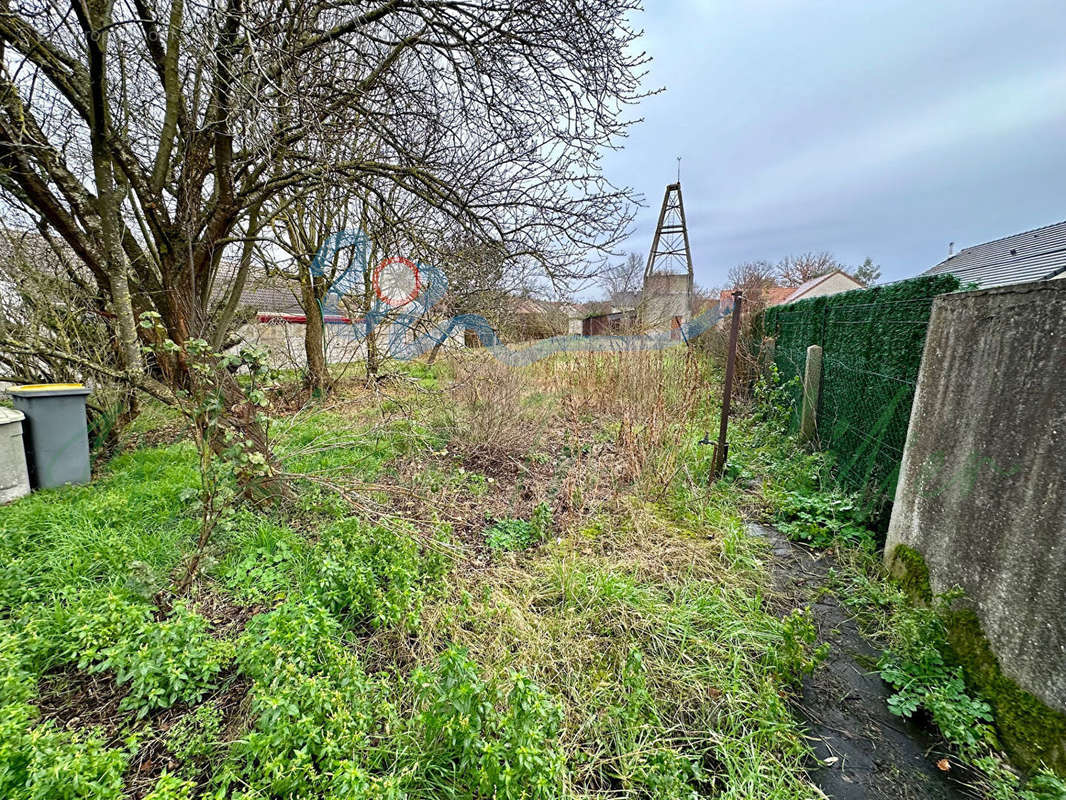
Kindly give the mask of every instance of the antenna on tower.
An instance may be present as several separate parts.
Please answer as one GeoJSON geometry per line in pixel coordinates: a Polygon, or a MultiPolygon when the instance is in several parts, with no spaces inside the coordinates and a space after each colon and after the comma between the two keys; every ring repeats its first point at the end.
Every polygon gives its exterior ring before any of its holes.
{"type": "Polygon", "coordinates": [[[681,166],[682,157],[678,155],[677,160],[677,183],[680,184],[681,166]]]}

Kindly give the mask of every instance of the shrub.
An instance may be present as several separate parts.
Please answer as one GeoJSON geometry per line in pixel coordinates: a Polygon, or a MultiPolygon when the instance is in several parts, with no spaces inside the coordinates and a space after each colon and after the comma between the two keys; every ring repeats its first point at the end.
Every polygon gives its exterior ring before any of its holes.
{"type": "Polygon", "coordinates": [[[177,603],[168,619],[143,623],[134,635],[123,637],[102,652],[104,659],[92,667],[92,671],[114,669],[117,683],[130,683],[130,692],[119,707],[126,709],[136,709],[139,717],[156,708],[168,708],[179,701],[194,702],[211,689],[218,674],[233,657],[233,643],[211,637],[206,619],[190,610],[182,603],[177,603]]]}
{"type": "Polygon", "coordinates": [[[443,572],[443,561],[434,554],[424,555],[418,541],[405,533],[379,526],[371,527],[355,519],[349,519],[328,528],[314,554],[315,570],[308,583],[309,594],[314,600],[349,624],[374,626],[399,625],[411,630],[415,625],[431,579],[443,572]]]}
{"type": "Polygon", "coordinates": [[[829,644],[815,645],[818,639],[818,634],[809,607],[795,610],[781,619],[779,630],[780,642],[769,649],[766,660],[768,664],[774,667],[778,675],[784,682],[796,684],[804,677],[812,673],[829,654],[829,644]]]}

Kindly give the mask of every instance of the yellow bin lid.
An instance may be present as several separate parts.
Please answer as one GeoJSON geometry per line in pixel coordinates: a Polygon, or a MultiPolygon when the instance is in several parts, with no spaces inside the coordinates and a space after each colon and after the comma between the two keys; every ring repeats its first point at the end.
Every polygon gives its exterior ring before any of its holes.
{"type": "Polygon", "coordinates": [[[52,383],[50,384],[32,384],[13,387],[8,390],[9,394],[16,396],[80,395],[89,393],[88,389],[81,383],[52,383]]]}
{"type": "Polygon", "coordinates": [[[33,384],[17,386],[12,388],[17,391],[44,391],[55,390],[78,389],[84,388],[84,385],[79,383],[52,383],[50,384],[33,384]]]}

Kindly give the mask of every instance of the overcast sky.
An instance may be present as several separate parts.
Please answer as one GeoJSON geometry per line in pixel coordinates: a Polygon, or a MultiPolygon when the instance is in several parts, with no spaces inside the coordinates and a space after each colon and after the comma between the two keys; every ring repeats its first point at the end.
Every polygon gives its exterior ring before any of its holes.
{"type": "Polygon", "coordinates": [[[913,276],[946,257],[949,240],[959,248],[1066,219],[1066,0],[647,0],[642,20],[651,64],[647,87],[664,86],[666,91],[643,102],[637,112],[645,120],[634,128],[621,151],[607,155],[605,171],[614,182],[636,187],[647,201],[626,248],[647,255],[665,185],[676,178],[676,156],[682,156],[681,174],[697,283],[720,286],[730,266],[747,259],[771,259],[808,250],[829,250],[845,263],[858,264],[868,255],[883,267],[883,281],[913,276]]]}

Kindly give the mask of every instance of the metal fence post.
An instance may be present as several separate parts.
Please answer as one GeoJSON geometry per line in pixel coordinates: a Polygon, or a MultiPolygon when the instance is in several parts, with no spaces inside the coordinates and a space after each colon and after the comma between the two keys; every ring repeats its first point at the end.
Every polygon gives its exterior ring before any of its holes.
{"type": "Polygon", "coordinates": [[[728,453],[727,434],[728,420],[735,367],[736,351],[744,297],[742,291],[734,291],[732,296],[734,300],[728,349],[726,371],[723,390],[719,436],[714,451],[711,477],[712,481],[721,475],[725,467],[728,453]]]}

